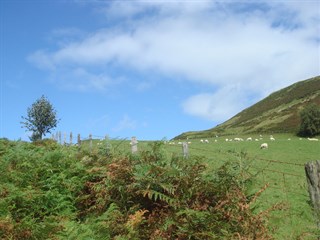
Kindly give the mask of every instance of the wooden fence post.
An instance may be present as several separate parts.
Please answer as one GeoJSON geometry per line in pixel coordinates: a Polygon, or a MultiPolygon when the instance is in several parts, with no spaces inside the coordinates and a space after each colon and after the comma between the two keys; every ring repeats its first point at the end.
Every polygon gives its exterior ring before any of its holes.
{"type": "Polygon", "coordinates": [[[79,148],[81,145],[81,138],[79,133],[77,137],[77,142],[79,148]]]}
{"type": "Polygon", "coordinates": [[[59,131],[58,135],[59,133],[59,144],[62,144],[61,137],[61,131],[59,131]]]}
{"type": "Polygon", "coordinates": [[[130,144],[131,144],[131,148],[132,154],[134,154],[138,152],[138,145],[137,147],[138,142],[136,138],[137,137],[132,137],[130,144]]]}
{"type": "MultiPolygon", "coordinates": [[[[318,160],[318,161],[306,163],[305,165],[305,169],[308,185],[308,190],[310,197],[314,210],[314,214],[316,218],[318,228],[319,228],[320,231],[320,160],[318,160]]],[[[318,239],[320,239],[320,236],[318,236],[318,239]]]]}
{"type": "Polygon", "coordinates": [[[188,158],[189,155],[188,150],[188,143],[187,142],[183,142],[182,144],[183,156],[184,158],[188,158]]]}
{"type": "Polygon", "coordinates": [[[71,131],[70,134],[70,143],[69,141],[71,147],[73,140],[73,135],[71,131]]]}

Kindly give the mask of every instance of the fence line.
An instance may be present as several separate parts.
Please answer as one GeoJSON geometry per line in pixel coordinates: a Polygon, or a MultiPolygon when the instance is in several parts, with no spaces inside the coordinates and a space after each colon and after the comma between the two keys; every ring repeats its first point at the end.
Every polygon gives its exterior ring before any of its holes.
{"type": "MultiPolygon", "coordinates": [[[[307,189],[305,186],[305,193],[297,192],[298,191],[293,191],[286,185],[288,184],[286,180],[289,176],[293,177],[297,177],[301,180],[298,181],[303,181],[305,184],[305,179],[306,179],[305,175],[300,174],[290,171],[292,172],[287,172],[274,169],[270,169],[270,164],[277,164],[291,166],[295,168],[303,169],[304,165],[304,164],[285,162],[287,161],[282,161],[278,160],[261,158],[254,157],[254,160],[257,160],[269,163],[265,168],[261,168],[253,166],[250,166],[250,168],[261,172],[262,173],[263,181],[266,183],[271,181],[267,181],[265,176],[265,172],[269,172],[274,173],[281,176],[277,179],[281,179],[282,185],[285,187],[278,187],[271,185],[270,183],[268,188],[283,190],[286,196],[286,201],[288,201],[288,194],[293,194],[307,197],[308,195],[307,189]]],[[[209,153],[213,155],[218,153],[217,152],[206,148],[196,147],[190,145],[189,148],[191,151],[193,150],[195,151],[209,153]]],[[[181,144],[173,144],[171,145],[167,145],[174,149],[181,149],[181,144]]],[[[229,152],[219,152],[219,154],[231,155],[230,154],[229,152]]],[[[192,151],[191,153],[188,154],[192,156],[192,151]]]]}
{"type": "Polygon", "coordinates": [[[300,177],[301,178],[305,178],[305,176],[297,174],[295,174],[284,172],[278,170],[268,169],[267,168],[261,169],[254,167],[251,168],[255,168],[257,170],[268,171],[277,173],[284,174],[292,176],[300,177]]]}
{"type": "MultiPolygon", "coordinates": [[[[268,184],[268,188],[281,191],[274,194],[277,194],[271,199],[268,197],[262,200],[268,205],[273,204],[280,199],[287,205],[291,207],[292,196],[299,196],[299,199],[304,199],[300,204],[307,206],[308,198],[308,193],[306,181],[306,176],[301,173],[297,173],[291,170],[298,169],[302,172],[305,165],[303,164],[271,159],[262,158],[254,156],[248,156],[246,153],[242,156],[242,152],[238,152],[233,150],[209,149],[204,146],[203,148],[198,146],[188,145],[185,141],[178,144],[167,144],[166,146],[172,149],[175,153],[179,152],[184,158],[201,153],[206,153],[212,156],[218,154],[228,156],[241,157],[248,157],[252,159],[267,163],[265,167],[259,167],[250,165],[250,169],[254,169],[259,174],[260,172],[262,178],[258,178],[258,185],[254,187],[262,186],[268,184]],[[285,166],[290,166],[290,172],[283,171],[278,169],[280,165],[285,166]],[[290,187],[290,181],[293,177],[297,180],[293,181],[294,185],[290,187]],[[297,191],[296,185],[296,183],[301,191],[297,191]],[[271,175],[267,173],[273,173],[277,175],[271,175]],[[270,169],[274,166],[276,169],[270,169]],[[194,150],[197,153],[193,153],[194,150]]],[[[102,136],[89,134],[88,138],[81,138],[80,134],[78,134],[78,139],[77,144],[80,148],[82,141],[89,141],[90,152],[93,147],[93,138],[102,140],[109,140],[108,135],[102,136]]],[[[131,150],[133,154],[138,152],[138,140],[133,136],[130,143],[131,145],[131,150]]],[[[290,217],[287,221],[293,222],[293,217],[297,218],[295,211],[297,211],[298,205],[295,210],[289,210],[284,214],[290,217]]],[[[62,144],[61,139],[61,132],[51,135],[62,144]]],[[[72,133],[70,133],[70,144],[71,146],[73,141],[72,137],[72,133]]],[[[125,140],[122,139],[118,145],[122,144],[125,140]]],[[[63,144],[68,145],[65,139],[63,144]]],[[[66,133],[64,136],[66,140],[66,133]]],[[[107,149],[108,147],[108,141],[107,142],[107,149]]]]}

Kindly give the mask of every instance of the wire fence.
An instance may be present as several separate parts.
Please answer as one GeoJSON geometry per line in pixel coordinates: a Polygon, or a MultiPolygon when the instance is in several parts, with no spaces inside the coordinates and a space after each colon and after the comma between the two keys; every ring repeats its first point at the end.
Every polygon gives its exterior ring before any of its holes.
{"type": "MultiPolygon", "coordinates": [[[[214,158],[217,154],[226,158],[241,158],[244,162],[246,158],[251,159],[250,166],[250,171],[254,179],[254,186],[256,192],[263,188],[263,186],[268,186],[259,199],[260,203],[264,207],[269,208],[277,204],[281,203],[282,209],[280,211],[282,219],[285,219],[285,224],[291,226],[291,231],[300,229],[302,235],[307,234],[310,228],[306,227],[301,230],[305,224],[307,218],[308,225],[313,224],[314,220],[308,191],[308,186],[304,170],[305,164],[291,162],[275,159],[267,159],[262,157],[252,156],[246,156],[246,154],[231,150],[221,151],[213,148],[207,147],[207,144],[195,145],[182,142],[172,144],[165,142],[167,151],[172,154],[178,154],[186,158],[195,155],[200,155],[211,156],[208,158],[214,158]]],[[[94,135],[90,134],[86,137],[82,137],[78,133],[75,143],[73,133],[68,134],[59,132],[51,137],[61,144],[68,145],[74,145],[81,146],[82,142],[86,141],[86,145],[89,146],[90,150],[100,143],[94,145],[93,141],[105,141],[107,148],[110,140],[108,136],[94,135]],[[69,135],[69,143],[67,141],[69,135]]],[[[146,146],[142,144],[138,146],[138,142],[134,136],[128,144],[129,139],[111,139],[119,141],[118,145],[125,143],[125,149],[130,150],[130,144],[132,153],[145,150],[146,146]]]]}
{"type": "MultiPolygon", "coordinates": [[[[189,152],[189,156],[200,154],[213,158],[218,155],[223,155],[227,158],[231,156],[238,159],[241,158],[245,162],[247,157],[250,164],[250,171],[254,177],[254,184],[256,192],[263,188],[263,186],[268,186],[259,199],[259,203],[266,208],[270,208],[277,205],[281,207],[273,217],[278,218],[276,222],[281,222],[285,229],[291,229],[288,231],[297,232],[294,238],[301,239],[305,238],[301,236],[310,236],[306,239],[320,239],[319,230],[316,225],[317,219],[316,220],[317,215],[313,212],[308,190],[308,185],[305,172],[305,164],[297,163],[274,159],[267,159],[262,157],[252,156],[248,156],[244,153],[240,153],[229,149],[221,152],[219,149],[215,149],[204,144],[193,146],[191,143],[188,148],[189,152]]],[[[181,151],[181,154],[184,154],[182,149],[182,143],[168,145],[172,152],[177,152],[181,151]]]]}

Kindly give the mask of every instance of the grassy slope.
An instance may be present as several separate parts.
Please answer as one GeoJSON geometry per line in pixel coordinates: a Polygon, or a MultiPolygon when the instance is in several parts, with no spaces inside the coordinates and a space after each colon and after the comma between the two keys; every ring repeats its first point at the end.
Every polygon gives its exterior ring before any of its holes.
{"type": "Polygon", "coordinates": [[[197,132],[187,132],[175,137],[175,139],[207,137],[214,137],[216,134],[221,135],[258,132],[259,133],[267,132],[270,133],[286,133],[284,132],[292,133],[296,132],[300,124],[299,112],[303,107],[312,102],[320,105],[320,76],[318,76],[307,80],[299,82],[273,93],[266,98],[241,112],[222,124],[214,128],[208,130],[197,132]]]}
{"type": "MultiPolygon", "coordinates": [[[[305,139],[301,139],[291,134],[273,134],[276,140],[271,142],[268,135],[263,135],[261,141],[259,134],[243,134],[236,137],[259,139],[260,141],[226,142],[225,138],[231,138],[236,136],[228,136],[216,138],[209,138],[210,144],[204,144],[195,139],[190,139],[191,143],[189,146],[189,154],[203,157],[208,160],[209,171],[215,169],[228,160],[235,161],[242,161],[244,165],[250,165],[250,172],[257,175],[253,180],[252,189],[252,193],[262,188],[265,184],[269,184],[268,188],[263,192],[257,202],[259,206],[256,211],[265,210],[280,202],[281,208],[271,213],[270,223],[270,227],[274,229],[274,235],[275,239],[314,239],[313,232],[316,226],[309,203],[309,198],[304,170],[304,164],[308,162],[320,159],[320,142],[312,142],[305,139]],[[262,142],[269,143],[269,149],[262,151],[259,147],[262,142]]],[[[182,154],[182,146],[176,141],[174,145],[165,144],[165,149],[168,154],[178,155],[182,154]]],[[[130,147],[129,142],[124,142],[119,146],[124,151],[130,151],[130,147]]],[[[139,151],[146,149],[148,142],[141,141],[139,144],[139,151]]]]}
{"type": "MultiPolygon", "coordinates": [[[[243,161],[243,164],[249,164],[253,174],[259,173],[254,180],[252,190],[256,191],[268,183],[269,187],[262,194],[258,200],[259,209],[269,209],[273,204],[280,203],[282,207],[271,214],[270,226],[275,229],[274,235],[275,239],[309,239],[314,239],[314,235],[310,233],[316,227],[309,203],[309,196],[307,190],[307,184],[303,165],[308,162],[320,159],[320,142],[311,142],[305,139],[301,140],[291,134],[274,134],[276,141],[273,142],[269,140],[269,136],[263,136],[264,139],[258,142],[254,141],[234,142],[226,142],[224,137],[209,139],[210,144],[203,144],[196,140],[189,140],[193,143],[189,146],[189,153],[206,157],[208,160],[208,165],[214,169],[227,160],[232,160],[243,161]],[[259,147],[262,141],[269,143],[269,149],[262,151],[259,147]],[[264,161],[266,160],[275,160],[275,162],[264,161]],[[213,141],[217,138],[217,142],[213,141]],[[288,138],[292,139],[289,142],[288,138]],[[280,163],[276,161],[285,162],[280,163]]],[[[181,145],[167,145],[167,150],[177,154],[182,153],[181,145]]],[[[259,138],[257,134],[239,136],[244,138],[248,137],[259,138]]]]}

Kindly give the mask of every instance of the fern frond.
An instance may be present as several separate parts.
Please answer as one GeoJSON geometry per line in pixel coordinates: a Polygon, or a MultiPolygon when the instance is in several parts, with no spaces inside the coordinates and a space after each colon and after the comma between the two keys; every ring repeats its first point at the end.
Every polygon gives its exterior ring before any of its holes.
{"type": "Polygon", "coordinates": [[[146,197],[151,200],[156,202],[157,201],[161,201],[166,202],[169,206],[173,207],[177,205],[178,201],[177,200],[166,195],[157,191],[151,189],[147,189],[145,190],[141,190],[137,192],[143,195],[143,197],[146,197]]]}

